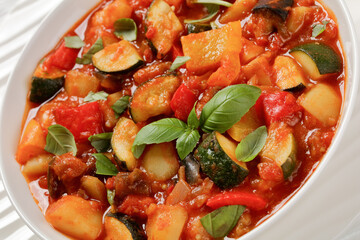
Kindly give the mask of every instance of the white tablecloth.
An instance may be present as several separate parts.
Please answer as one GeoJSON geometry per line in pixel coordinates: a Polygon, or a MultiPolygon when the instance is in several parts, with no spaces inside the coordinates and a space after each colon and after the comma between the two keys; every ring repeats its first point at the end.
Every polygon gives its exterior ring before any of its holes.
{"type": "MultiPolygon", "coordinates": [[[[337,152],[322,174],[297,205],[285,214],[283,219],[279,221],[275,227],[266,231],[266,239],[297,239],[318,240],[337,239],[356,240],[360,238],[360,159],[358,150],[360,146],[360,109],[356,108],[349,127],[337,152]]],[[[49,11],[59,4],[62,0],[0,0],[0,97],[2,97],[7,80],[24,46],[34,33],[41,21],[49,11]]],[[[6,195],[4,188],[0,179],[0,239],[13,240],[38,239],[19,217],[15,211],[6,195]]],[[[360,26],[360,0],[345,0],[353,17],[356,26],[360,26]]],[[[356,102],[360,105],[360,96],[356,102]]]]}

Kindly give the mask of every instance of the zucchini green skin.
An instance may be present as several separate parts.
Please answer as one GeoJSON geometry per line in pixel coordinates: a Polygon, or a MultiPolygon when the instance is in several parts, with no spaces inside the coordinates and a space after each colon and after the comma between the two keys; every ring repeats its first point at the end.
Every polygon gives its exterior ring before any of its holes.
{"type": "Polygon", "coordinates": [[[298,92],[303,90],[307,87],[303,84],[301,83],[296,86],[290,88],[284,89],[283,89],[284,91],[293,92],[298,92]]]}
{"type": "Polygon", "coordinates": [[[281,18],[282,21],[285,21],[288,15],[288,13],[291,6],[292,8],[293,2],[293,0],[259,0],[257,4],[255,6],[252,11],[255,12],[263,11],[264,10],[268,10],[270,11],[281,18]]]}
{"type": "Polygon", "coordinates": [[[136,221],[129,216],[124,214],[118,213],[109,213],[105,216],[108,217],[112,217],[116,219],[126,226],[126,228],[130,231],[132,238],[132,240],[146,240],[146,236],[143,229],[138,225],[136,221]]]}
{"type": "Polygon", "coordinates": [[[212,30],[212,28],[210,24],[187,24],[187,28],[188,34],[194,33],[198,33],[210,30],[212,30]]]}
{"type": "Polygon", "coordinates": [[[32,77],[32,81],[30,95],[30,100],[31,102],[40,103],[44,102],[49,99],[51,98],[63,87],[64,83],[64,77],[61,77],[52,79],[48,78],[32,77]]]}
{"type": "Polygon", "coordinates": [[[144,61],[135,48],[132,44],[125,40],[110,45],[101,50],[95,54],[94,54],[92,58],[93,64],[98,70],[104,73],[108,73],[125,74],[136,69],[144,64],[144,61]],[[113,56],[115,55],[119,48],[122,48],[124,53],[118,57],[114,61],[113,56]]]}
{"type": "Polygon", "coordinates": [[[199,162],[202,170],[217,186],[223,189],[228,189],[236,186],[242,182],[245,179],[249,172],[247,169],[243,168],[233,161],[222,149],[219,143],[216,138],[216,132],[212,132],[199,146],[195,151],[194,156],[199,162]]]}
{"type": "Polygon", "coordinates": [[[290,52],[301,51],[308,55],[315,63],[321,75],[333,73],[340,73],[342,70],[343,66],[341,57],[329,46],[321,43],[316,42],[314,43],[309,43],[300,45],[290,50],[290,52]]]}

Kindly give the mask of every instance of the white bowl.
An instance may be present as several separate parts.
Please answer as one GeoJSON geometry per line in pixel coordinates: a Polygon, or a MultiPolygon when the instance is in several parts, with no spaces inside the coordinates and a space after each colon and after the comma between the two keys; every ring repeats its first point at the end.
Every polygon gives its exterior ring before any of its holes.
{"type": "MultiPolygon", "coordinates": [[[[26,182],[20,171],[20,167],[14,158],[20,133],[23,114],[31,76],[39,60],[52,49],[61,37],[83,16],[94,6],[98,3],[98,0],[64,0],[43,22],[32,39],[25,48],[9,80],[1,111],[0,126],[2,132],[0,140],[0,169],[4,184],[10,199],[19,215],[23,218],[27,225],[42,239],[68,239],[49,225],[33,199],[26,182]]],[[[268,239],[266,234],[270,227],[276,228],[280,231],[283,226],[275,226],[278,221],[305,195],[310,186],[314,184],[317,178],[331,158],[340,142],[351,115],[354,106],[356,93],[358,88],[358,51],[355,31],[348,11],[343,0],[327,0],[326,4],[335,14],[337,18],[342,42],[347,64],[347,82],[341,122],[332,144],[316,170],[300,190],[279,210],[272,216],[258,227],[242,237],[241,239],[268,239]]]]}

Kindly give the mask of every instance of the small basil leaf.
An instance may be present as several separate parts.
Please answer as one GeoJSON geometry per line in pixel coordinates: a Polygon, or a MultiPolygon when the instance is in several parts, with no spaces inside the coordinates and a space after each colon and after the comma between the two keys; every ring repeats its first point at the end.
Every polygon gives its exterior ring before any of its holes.
{"type": "Polygon", "coordinates": [[[83,55],[82,58],[76,58],[76,63],[85,65],[87,64],[91,64],[92,62],[92,56],[99,51],[103,49],[103,43],[102,38],[98,38],[97,40],[91,47],[88,51],[88,52],[83,55]]]}
{"type": "Polygon", "coordinates": [[[132,151],[135,158],[140,158],[140,157],[142,154],[146,146],[146,144],[143,144],[139,145],[133,145],[132,147],[132,151]]]}
{"type": "Polygon", "coordinates": [[[244,84],[235,85],[229,86],[223,89],[216,93],[214,97],[205,105],[202,111],[200,118],[200,125],[203,131],[207,132],[218,131],[222,133],[232,127],[235,123],[239,121],[242,117],[256,102],[260,95],[261,91],[259,88],[252,86],[244,84]]]}
{"type": "Polygon", "coordinates": [[[195,0],[194,3],[203,4],[211,4],[221,6],[230,7],[233,5],[230,3],[225,1],[219,0],[195,0]]]}
{"type": "Polygon", "coordinates": [[[115,36],[128,41],[132,41],[136,40],[137,36],[137,28],[136,24],[134,20],[129,18],[121,18],[123,19],[118,19],[114,24],[114,32],[115,36]]]}
{"type": "Polygon", "coordinates": [[[193,129],[197,129],[199,127],[200,123],[199,119],[198,119],[196,114],[195,107],[196,106],[197,102],[196,102],[193,107],[193,108],[190,113],[188,117],[187,122],[188,126],[193,129]]]}
{"type": "Polygon", "coordinates": [[[80,37],[76,36],[71,36],[67,37],[64,37],[65,45],[65,47],[69,48],[78,49],[79,49],[86,45],[85,44],[81,39],[80,37]]]}
{"type": "Polygon", "coordinates": [[[111,207],[114,203],[115,193],[115,190],[111,190],[107,189],[107,199],[111,207]]]}
{"type": "Polygon", "coordinates": [[[264,146],[266,142],[267,136],[267,130],[266,126],[263,126],[258,128],[254,131],[246,136],[238,145],[236,149],[236,158],[240,161],[244,162],[248,162],[254,159],[260,152],[264,146]]]}
{"type": "Polygon", "coordinates": [[[91,155],[94,156],[96,160],[96,174],[100,175],[113,176],[117,175],[118,171],[119,172],[115,165],[111,162],[111,160],[107,158],[104,154],[100,153],[96,153],[91,155]]]}
{"type": "Polygon", "coordinates": [[[193,151],[197,144],[200,138],[200,134],[199,134],[198,130],[194,129],[188,129],[177,139],[176,144],[176,148],[179,156],[182,161],[187,155],[193,151]]]}
{"type": "Polygon", "coordinates": [[[109,133],[102,133],[90,136],[88,139],[93,147],[95,148],[97,152],[107,152],[110,148],[111,150],[111,140],[113,133],[111,132],[107,132],[109,133]]]}
{"type": "Polygon", "coordinates": [[[200,220],[203,226],[208,233],[215,238],[222,238],[226,236],[236,225],[240,217],[245,209],[245,206],[239,205],[232,205],[219,208],[201,218],[200,220]]]}
{"type": "Polygon", "coordinates": [[[106,92],[102,91],[97,92],[95,93],[91,91],[84,99],[85,102],[94,102],[100,100],[107,100],[108,94],[106,92]]]}
{"type": "Polygon", "coordinates": [[[178,56],[174,61],[171,66],[169,70],[169,71],[173,71],[175,70],[186,63],[186,62],[190,60],[190,57],[188,56],[178,56]]]}
{"type": "Polygon", "coordinates": [[[219,5],[213,4],[204,4],[204,5],[207,9],[208,15],[205,17],[201,19],[192,19],[194,20],[186,19],[184,21],[184,23],[200,23],[210,21],[219,11],[219,5]]]}
{"type": "Polygon", "coordinates": [[[116,118],[120,118],[119,117],[126,109],[128,107],[130,96],[124,96],[117,101],[110,107],[114,110],[116,118]]]}
{"type": "Polygon", "coordinates": [[[318,36],[325,31],[326,27],[326,25],[330,22],[328,21],[323,21],[322,24],[317,24],[313,26],[312,33],[312,37],[316,37],[318,36]]]}
{"type": "Polygon", "coordinates": [[[179,119],[173,118],[165,118],[147,125],[140,130],[137,134],[132,147],[132,151],[135,157],[135,158],[139,158],[144,150],[145,146],[140,145],[158,143],[169,142],[180,137],[187,129],[187,125],[179,119]]]}
{"type": "Polygon", "coordinates": [[[72,133],[66,128],[60,125],[56,124],[57,125],[53,125],[48,128],[48,133],[46,137],[46,143],[45,150],[55,155],[61,155],[70,152],[72,152],[74,156],[76,156],[77,150],[77,149],[74,137],[72,133]]]}

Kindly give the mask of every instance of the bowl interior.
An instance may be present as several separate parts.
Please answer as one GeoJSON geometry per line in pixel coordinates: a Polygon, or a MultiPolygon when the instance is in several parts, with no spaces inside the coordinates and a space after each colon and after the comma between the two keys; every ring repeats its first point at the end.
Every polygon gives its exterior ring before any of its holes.
{"type": "MultiPolygon", "coordinates": [[[[2,132],[1,137],[0,154],[0,168],[2,175],[4,184],[10,198],[17,211],[31,229],[43,239],[67,239],[66,237],[55,230],[49,225],[33,199],[26,182],[14,157],[20,133],[26,96],[28,91],[31,76],[38,62],[45,54],[51,50],[61,37],[69,29],[94,6],[98,3],[98,0],[64,0],[43,22],[38,30],[23,52],[9,80],[1,111],[0,125],[2,132]]],[[[354,29],[348,12],[342,0],[327,0],[326,5],[333,10],[338,21],[339,29],[347,64],[347,83],[345,87],[346,95],[344,101],[342,117],[340,125],[332,145],[329,149],[318,168],[313,175],[292,199],[273,216],[251,232],[245,235],[242,239],[252,239],[262,233],[279,218],[283,215],[286,210],[295,204],[300,198],[306,190],[316,179],[327,162],[333,154],[340,140],[346,126],[349,120],[351,111],[354,105],[357,88],[357,79],[358,75],[357,68],[358,63],[357,46],[354,29]]]]}

